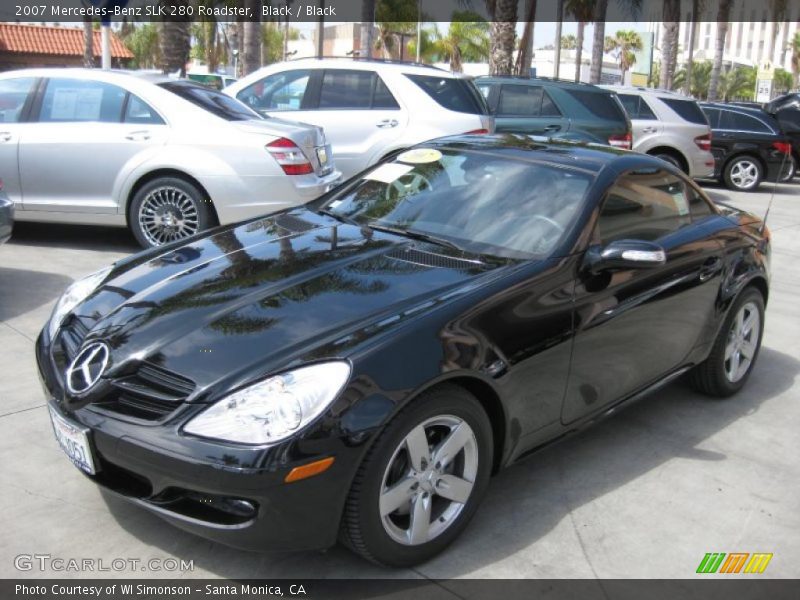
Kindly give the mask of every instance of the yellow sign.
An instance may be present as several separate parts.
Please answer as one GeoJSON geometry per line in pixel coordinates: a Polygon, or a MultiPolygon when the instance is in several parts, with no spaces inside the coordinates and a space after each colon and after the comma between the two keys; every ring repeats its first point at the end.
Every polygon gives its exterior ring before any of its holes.
{"type": "Polygon", "coordinates": [[[397,157],[397,161],[414,164],[423,164],[436,162],[442,158],[442,153],[436,149],[426,148],[418,148],[409,150],[401,154],[397,157]]]}
{"type": "Polygon", "coordinates": [[[631,73],[631,85],[636,86],[640,86],[645,87],[648,83],[648,75],[640,73],[631,73]]]}
{"type": "Polygon", "coordinates": [[[757,80],[772,80],[774,76],[775,69],[773,63],[768,60],[761,63],[758,68],[757,73],[757,80]]]}

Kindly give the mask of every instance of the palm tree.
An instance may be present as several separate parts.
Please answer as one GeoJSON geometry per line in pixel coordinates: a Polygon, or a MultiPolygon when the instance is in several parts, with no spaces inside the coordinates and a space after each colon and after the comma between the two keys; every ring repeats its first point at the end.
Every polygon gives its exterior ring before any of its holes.
{"type": "Polygon", "coordinates": [[[463,68],[463,62],[469,62],[486,60],[490,53],[490,44],[489,35],[490,25],[477,14],[466,11],[455,11],[453,15],[453,19],[446,34],[441,36],[437,29],[432,46],[439,59],[449,61],[450,69],[455,72],[461,72],[463,68]]]}
{"type": "Polygon", "coordinates": [[[487,9],[491,19],[490,32],[490,44],[489,71],[490,75],[511,75],[513,66],[513,56],[516,34],[515,28],[517,19],[517,0],[486,0],[487,9]]]}
{"type": "Polygon", "coordinates": [[[190,54],[191,22],[187,19],[179,20],[162,21],[160,25],[160,33],[159,40],[160,44],[161,70],[166,74],[179,71],[181,76],[185,76],[187,62],[190,54]]]}
{"type": "Polygon", "coordinates": [[[780,94],[788,92],[792,89],[794,82],[794,78],[792,73],[780,68],[776,68],[774,74],[774,88],[776,93],[780,94]]]}
{"type": "Polygon", "coordinates": [[[752,97],[755,86],[756,69],[749,67],[737,67],[720,74],[718,92],[718,97],[725,101],[736,99],[744,99],[752,97]]]}
{"type": "Polygon", "coordinates": [[[376,5],[376,0],[362,0],[361,20],[360,41],[360,56],[365,57],[371,57],[374,45],[373,34],[376,5]]]}
{"type": "Polygon", "coordinates": [[[385,58],[396,59],[402,59],[406,56],[405,49],[407,39],[412,37],[416,34],[417,4],[416,0],[381,0],[376,4],[375,17],[377,23],[378,35],[374,47],[381,50],[385,58]]]}
{"type": "Polygon", "coordinates": [[[83,61],[83,66],[86,68],[92,68],[95,66],[93,46],[94,38],[94,34],[93,25],[91,17],[84,17],[83,20],[84,38],[83,61]]]}
{"type": "Polygon", "coordinates": [[[261,0],[245,0],[244,4],[245,8],[249,10],[250,14],[259,15],[259,19],[249,19],[244,22],[243,31],[244,42],[242,60],[242,65],[243,75],[247,75],[261,67],[261,42],[262,36],[260,20],[261,8],[261,0]]]}
{"type": "Polygon", "coordinates": [[[605,38],[604,48],[605,52],[612,53],[617,59],[622,75],[622,82],[624,83],[626,73],[633,65],[636,59],[635,52],[642,49],[643,43],[640,35],[636,32],[632,30],[622,30],[616,32],[613,37],[609,36],[605,38]]]}
{"type": "Polygon", "coordinates": [[[704,9],[704,0],[692,0],[692,9],[689,36],[688,49],[688,54],[686,66],[687,76],[687,83],[684,89],[684,93],[688,94],[690,92],[688,82],[690,81],[694,58],[694,49],[698,16],[704,9]]]}
{"type": "Polygon", "coordinates": [[[523,77],[530,77],[530,67],[533,55],[533,37],[536,11],[537,7],[537,0],[526,0],[525,11],[525,23],[520,41],[520,45],[514,69],[515,75],[523,77]]]}
{"type": "Polygon", "coordinates": [[[717,34],[715,42],[715,53],[710,78],[708,93],[709,102],[717,100],[717,93],[723,57],[725,43],[729,27],[730,15],[733,0],[719,0],[719,5],[717,15],[717,34]]]}
{"type": "Polygon", "coordinates": [[[594,22],[595,23],[592,50],[592,54],[590,74],[590,83],[596,84],[600,82],[602,70],[605,36],[605,19],[608,6],[608,0],[596,0],[594,22]]]}
{"type": "Polygon", "coordinates": [[[661,65],[659,86],[664,89],[670,89],[676,64],[678,46],[680,11],[680,0],[664,0],[662,17],[663,21],[663,32],[661,48],[661,65]]]}
{"type": "Polygon", "coordinates": [[[575,82],[580,81],[580,76],[585,30],[586,23],[592,21],[595,8],[595,0],[566,0],[565,7],[565,11],[573,17],[577,22],[578,26],[576,39],[575,76],[575,82]]]}
{"type": "Polygon", "coordinates": [[[794,79],[794,84],[796,88],[800,83],[800,32],[797,32],[789,45],[789,48],[792,52],[791,61],[791,68],[794,79]]]}
{"type": "Polygon", "coordinates": [[[571,34],[567,34],[561,38],[560,43],[561,48],[565,50],[575,50],[577,47],[577,40],[576,36],[571,34]]]}

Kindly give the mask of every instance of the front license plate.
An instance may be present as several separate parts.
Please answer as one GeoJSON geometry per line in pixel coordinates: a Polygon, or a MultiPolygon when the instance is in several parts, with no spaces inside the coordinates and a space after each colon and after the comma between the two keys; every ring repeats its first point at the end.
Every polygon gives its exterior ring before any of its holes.
{"type": "Polygon", "coordinates": [[[54,409],[50,408],[51,421],[56,439],[61,448],[72,462],[79,468],[89,474],[95,474],[96,472],[87,429],[71,422],[58,414],[54,409]]]}
{"type": "Polygon", "coordinates": [[[316,149],[318,157],[320,164],[320,165],[324,166],[327,162],[328,158],[327,153],[327,151],[325,147],[320,147],[316,149]]]}

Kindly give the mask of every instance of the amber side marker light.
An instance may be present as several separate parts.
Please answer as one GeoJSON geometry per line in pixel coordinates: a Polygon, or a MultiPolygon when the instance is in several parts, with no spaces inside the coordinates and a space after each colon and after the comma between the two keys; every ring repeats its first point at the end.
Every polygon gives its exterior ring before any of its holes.
{"type": "Polygon", "coordinates": [[[290,483],[311,477],[319,474],[327,470],[334,463],[334,457],[328,457],[323,459],[294,468],[288,473],[284,480],[286,483],[290,483]]]}

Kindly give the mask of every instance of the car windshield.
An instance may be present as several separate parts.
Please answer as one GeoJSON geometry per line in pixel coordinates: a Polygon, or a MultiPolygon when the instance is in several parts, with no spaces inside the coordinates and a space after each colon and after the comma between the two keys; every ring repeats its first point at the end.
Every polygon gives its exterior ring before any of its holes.
{"type": "Polygon", "coordinates": [[[264,118],[241,102],[222,93],[199,84],[177,81],[161,83],[160,86],[216,116],[229,121],[238,121],[255,119],[260,121],[264,118]]]}
{"type": "Polygon", "coordinates": [[[412,237],[418,237],[478,254],[520,259],[539,257],[550,254],[566,234],[579,210],[593,177],[584,172],[540,162],[518,159],[476,151],[428,147],[409,150],[371,170],[323,203],[320,210],[338,218],[377,229],[391,230],[412,237]]]}

